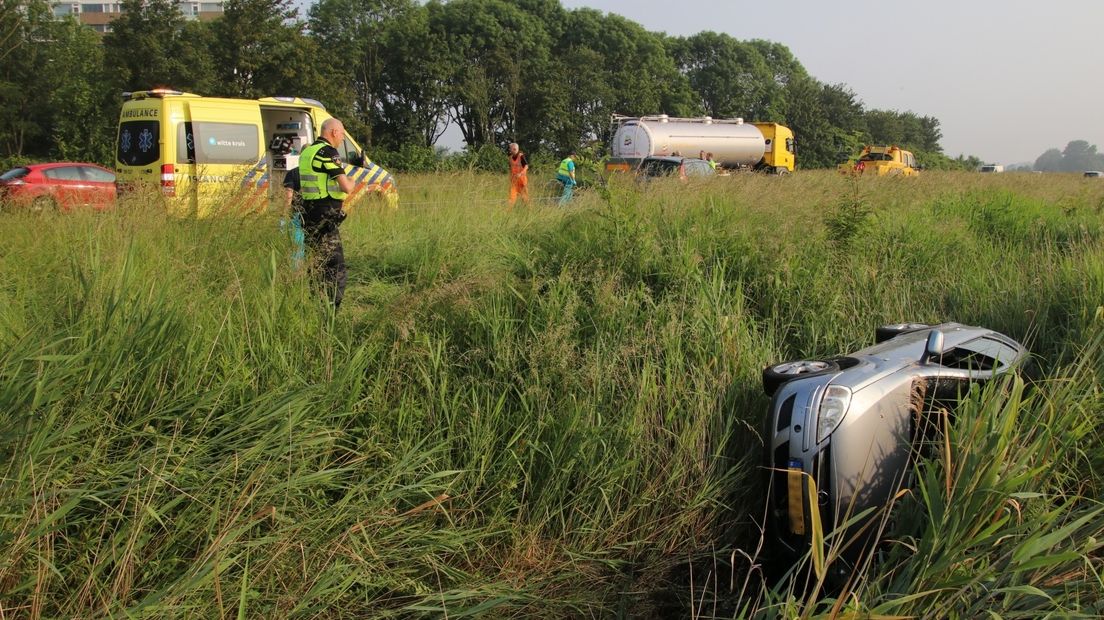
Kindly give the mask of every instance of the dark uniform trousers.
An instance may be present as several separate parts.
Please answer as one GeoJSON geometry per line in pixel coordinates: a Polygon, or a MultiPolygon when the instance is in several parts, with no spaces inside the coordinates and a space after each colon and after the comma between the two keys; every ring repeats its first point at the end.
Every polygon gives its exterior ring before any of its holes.
{"type": "Polygon", "coordinates": [[[303,224],[307,244],[311,252],[310,268],[312,276],[322,287],[331,300],[336,310],[340,306],[347,283],[347,274],[339,228],[345,216],[341,208],[341,201],[329,199],[303,201],[303,224]]]}

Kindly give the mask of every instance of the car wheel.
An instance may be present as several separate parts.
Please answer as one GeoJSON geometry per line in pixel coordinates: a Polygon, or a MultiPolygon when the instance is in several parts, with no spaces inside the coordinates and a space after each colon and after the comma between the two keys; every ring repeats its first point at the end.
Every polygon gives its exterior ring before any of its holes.
{"type": "Polygon", "coordinates": [[[922,323],[899,323],[886,325],[876,328],[875,333],[875,342],[878,343],[884,342],[901,334],[929,328],[930,325],[922,323]]]}
{"type": "Polygon", "coordinates": [[[798,377],[809,376],[830,372],[835,372],[839,370],[839,365],[836,361],[824,360],[796,360],[766,367],[762,372],[762,382],[764,391],[768,396],[772,396],[782,384],[798,377]]]}
{"type": "Polygon", "coordinates": [[[48,196],[41,196],[34,199],[30,204],[30,209],[35,212],[40,213],[55,212],[58,208],[58,204],[54,199],[48,196]]]}

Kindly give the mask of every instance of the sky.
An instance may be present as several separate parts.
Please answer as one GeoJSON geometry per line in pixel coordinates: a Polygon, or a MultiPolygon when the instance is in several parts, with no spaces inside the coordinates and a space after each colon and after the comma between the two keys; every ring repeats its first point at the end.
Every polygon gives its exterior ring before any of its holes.
{"type": "Polygon", "coordinates": [[[949,156],[974,155],[986,162],[1005,165],[1032,162],[1048,148],[1063,149],[1070,140],[1084,139],[1104,151],[1104,0],[911,0],[893,2],[802,0],[769,3],[734,0],[560,0],[565,8],[587,7],[624,16],[651,30],[681,37],[705,30],[727,33],[738,39],[765,39],[786,45],[812,76],[822,82],[847,85],[869,109],[908,111],[940,119],[944,152],[949,156]]]}

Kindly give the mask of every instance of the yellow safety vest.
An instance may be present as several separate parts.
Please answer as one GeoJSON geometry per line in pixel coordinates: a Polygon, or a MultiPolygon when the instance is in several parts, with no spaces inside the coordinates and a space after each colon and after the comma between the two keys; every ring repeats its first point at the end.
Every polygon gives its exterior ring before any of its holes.
{"type": "Polygon", "coordinates": [[[344,200],[348,195],[340,189],[335,179],[325,172],[331,167],[336,166],[339,171],[341,167],[328,160],[318,159],[318,153],[322,148],[330,145],[325,140],[319,139],[303,150],[300,156],[299,168],[300,172],[300,192],[304,201],[331,198],[337,200],[344,200]]]}
{"type": "Polygon", "coordinates": [[[561,161],[558,169],[557,174],[570,177],[571,173],[569,163],[573,163],[573,160],[570,158],[566,158],[561,161]]]}

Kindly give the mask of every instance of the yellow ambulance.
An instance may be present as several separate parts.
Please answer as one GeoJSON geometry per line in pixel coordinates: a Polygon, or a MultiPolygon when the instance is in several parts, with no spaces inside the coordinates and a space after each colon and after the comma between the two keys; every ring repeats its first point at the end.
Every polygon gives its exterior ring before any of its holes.
{"type": "MultiPolygon", "coordinates": [[[[206,97],[160,87],[152,90],[124,93],[116,144],[116,182],[121,193],[142,186],[158,188],[173,213],[205,215],[221,211],[255,211],[267,208],[270,200],[283,204],[282,182],[287,171],[299,167],[299,153],[314,141],[323,121],[331,117],[319,101],[297,97],[272,97],[253,100],[206,97]]],[[[397,201],[394,178],[385,170],[367,159],[358,144],[347,135],[337,150],[357,188],[347,205],[367,191],[381,192],[393,207],[397,201]]]]}

